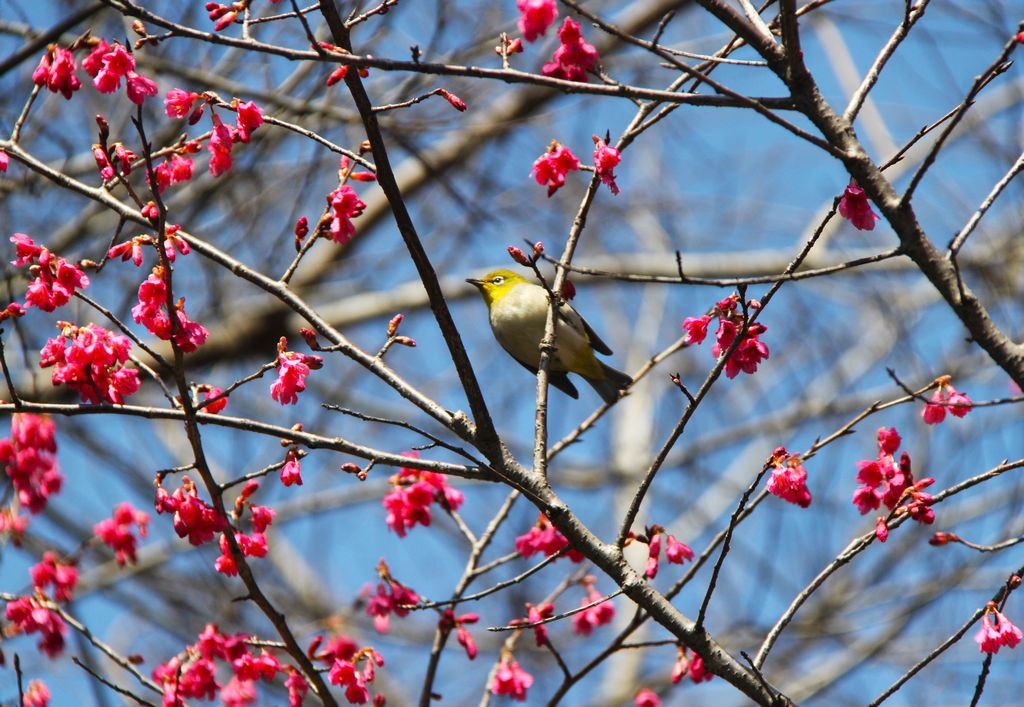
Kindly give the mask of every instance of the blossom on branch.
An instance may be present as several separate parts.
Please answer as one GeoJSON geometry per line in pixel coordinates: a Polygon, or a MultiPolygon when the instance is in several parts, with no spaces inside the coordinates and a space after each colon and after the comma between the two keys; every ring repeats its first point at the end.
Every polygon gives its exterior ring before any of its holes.
{"type": "Polygon", "coordinates": [[[366,206],[358,197],[354,189],[347,185],[343,185],[328,196],[328,202],[333,217],[329,229],[332,241],[339,243],[348,243],[355,234],[355,227],[350,220],[361,215],[366,206]]]}
{"type": "Polygon", "coordinates": [[[995,609],[994,604],[990,603],[987,607],[982,619],[982,626],[973,638],[978,644],[981,652],[992,654],[997,653],[1001,647],[1015,648],[1021,641],[1024,636],[1020,628],[1015,625],[1003,614],[995,609]]]}
{"type": "Polygon", "coordinates": [[[42,635],[37,648],[49,657],[53,658],[60,654],[64,649],[67,626],[59,614],[43,605],[39,600],[33,597],[25,596],[8,602],[5,613],[7,620],[11,622],[16,630],[27,634],[38,633],[42,635]]]}
{"type": "Polygon", "coordinates": [[[609,187],[613,195],[617,195],[620,191],[615,181],[614,170],[621,161],[621,155],[619,150],[608,145],[596,136],[592,136],[595,143],[594,160],[595,170],[602,182],[609,187]]]}
{"type": "Polygon", "coordinates": [[[811,504],[811,495],[806,485],[807,473],[799,454],[789,454],[784,447],[779,447],[773,453],[770,463],[772,467],[771,475],[767,483],[767,491],[780,498],[806,509],[811,504]]]}
{"type": "Polygon", "coordinates": [[[973,408],[973,403],[967,395],[959,392],[951,385],[951,377],[947,375],[937,379],[937,388],[933,393],[930,400],[922,410],[922,418],[926,424],[938,424],[945,420],[947,411],[955,417],[961,418],[967,415],[973,408]]]}
{"type": "Polygon", "coordinates": [[[856,228],[860,230],[873,230],[876,222],[880,217],[873,211],[865,193],[855,180],[851,179],[839,201],[838,210],[841,216],[849,221],[856,228]]]}
{"type": "MultiPolygon", "coordinates": [[[[682,326],[685,333],[684,343],[689,344],[700,344],[705,340],[709,324],[716,315],[719,320],[719,326],[715,336],[716,343],[710,352],[716,359],[731,347],[748,316],[739,305],[739,296],[734,294],[719,301],[710,314],[699,317],[686,317],[682,326]]],[[[728,378],[734,378],[741,372],[752,374],[756,372],[760,363],[769,358],[769,347],[758,338],[767,331],[767,326],[756,321],[748,325],[736,349],[732,351],[725,363],[725,373],[728,378]]],[[[751,299],[746,307],[751,310],[758,310],[761,306],[760,301],[751,299]]]]}
{"type": "MultiPolygon", "coordinates": [[[[33,514],[38,514],[45,508],[50,496],[59,492],[62,486],[63,478],[58,469],[56,456],[55,425],[50,417],[28,413],[14,413],[11,418],[11,438],[0,439],[0,464],[4,465],[3,470],[12,485],[19,506],[33,514]]],[[[13,531],[18,531],[19,524],[12,511],[10,522],[3,524],[13,531]]]]}
{"type": "Polygon", "coordinates": [[[135,56],[117,41],[112,46],[102,41],[83,62],[83,67],[89,75],[93,77],[93,86],[102,93],[113,93],[119,89],[122,78],[126,80],[126,95],[131,102],[141,106],[146,97],[151,97],[157,95],[157,86],[154,81],[137,73],[135,69],[135,56]]]}
{"type": "Polygon", "coordinates": [[[57,322],[62,335],[49,339],[41,351],[40,368],[54,367],[52,381],[54,385],[64,384],[79,394],[84,402],[123,404],[125,399],[136,392],[141,384],[137,369],[125,368],[124,363],[128,360],[131,344],[127,336],[117,335],[93,323],[82,328],[67,322],[57,322]]]}
{"type": "Polygon", "coordinates": [[[517,662],[509,655],[504,655],[501,660],[495,672],[490,688],[491,692],[496,695],[508,695],[515,701],[525,702],[528,688],[533,684],[534,680],[533,676],[521,668],[517,662]]]}
{"type": "MultiPolygon", "coordinates": [[[[567,538],[553,526],[544,514],[540,512],[537,522],[525,534],[518,536],[515,540],[515,548],[524,558],[528,558],[537,553],[542,553],[547,557],[557,554],[569,545],[567,538]]],[[[570,548],[566,554],[572,562],[577,563],[582,562],[584,558],[583,554],[576,550],[570,548]]]]}
{"type": "Polygon", "coordinates": [[[44,86],[52,92],[62,94],[66,100],[70,100],[73,93],[81,88],[81,83],[75,73],[77,66],[73,53],[67,49],[53,45],[43,55],[37,68],[33,71],[32,80],[37,86],[44,86]]]}
{"type": "MultiPolygon", "coordinates": [[[[399,472],[388,479],[393,488],[383,499],[383,506],[387,512],[386,522],[388,527],[400,537],[405,537],[407,531],[417,524],[429,527],[432,516],[430,506],[436,502],[449,512],[457,510],[465,500],[461,491],[449,485],[445,474],[403,467],[399,472]]],[[[411,459],[419,459],[418,451],[412,451],[401,454],[411,459]]]]}
{"type": "Polygon", "coordinates": [[[579,169],[579,161],[571,151],[556,141],[552,141],[546,153],[535,160],[530,175],[534,177],[539,185],[548,185],[548,195],[549,199],[560,187],[564,186],[566,174],[570,171],[575,171],[579,169]]]}
{"type": "Polygon", "coordinates": [[[78,580],[78,571],[73,564],[62,561],[54,552],[45,551],[40,562],[30,569],[33,587],[38,594],[44,594],[48,586],[52,584],[54,588],[53,598],[60,602],[67,602],[72,600],[73,593],[78,580]]]}
{"type": "Polygon", "coordinates": [[[322,367],[322,357],[287,350],[287,341],[285,337],[281,337],[278,346],[279,353],[277,362],[278,378],[271,386],[271,397],[283,405],[296,403],[298,399],[298,393],[304,391],[306,385],[305,380],[311,371],[322,367]]]}
{"type": "Polygon", "coordinates": [[[552,61],[544,64],[541,71],[543,75],[570,81],[587,82],[587,72],[599,61],[599,55],[595,47],[584,40],[580,31],[580,25],[567,17],[557,34],[562,45],[554,53],[552,61]]]}
{"type": "Polygon", "coordinates": [[[137,540],[132,531],[132,525],[137,526],[139,538],[147,536],[149,516],[144,512],[135,509],[131,504],[125,502],[116,507],[112,517],[101,521],[93,526],[93,533],[96,537],[115,551],[115,559],[118,565],[133,564],[137,561],[137,540]]]}

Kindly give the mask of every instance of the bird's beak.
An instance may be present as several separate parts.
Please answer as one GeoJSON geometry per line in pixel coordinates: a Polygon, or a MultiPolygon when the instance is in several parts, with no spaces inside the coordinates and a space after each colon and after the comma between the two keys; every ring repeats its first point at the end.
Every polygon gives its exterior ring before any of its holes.
{"type": "Polygon", "coordinates": [[[484,281],[482,280],[471,278],[467,278],[465,281],[468,283],[473,285],[479,288],[484,284],[484,281]]]}

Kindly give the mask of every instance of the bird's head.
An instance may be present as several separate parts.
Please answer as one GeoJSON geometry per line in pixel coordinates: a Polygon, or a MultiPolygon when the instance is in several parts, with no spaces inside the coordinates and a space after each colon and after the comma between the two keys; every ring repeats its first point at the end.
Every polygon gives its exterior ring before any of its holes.
{"type": "Polygon", "coordinates": [[[510,270],[501,269],[490,273],[481,279],[470,278],[465,280],[477,288],[489,307],[498,302],[517,286],[529,282],[522,276],[510,270]]]}

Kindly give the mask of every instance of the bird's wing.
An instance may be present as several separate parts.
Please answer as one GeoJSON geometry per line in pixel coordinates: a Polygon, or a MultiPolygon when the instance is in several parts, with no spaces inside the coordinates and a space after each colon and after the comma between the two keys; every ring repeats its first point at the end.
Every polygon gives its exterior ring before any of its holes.
{"type": "Polygon", "coordinates": [[[559,310],[559,316],[561,320],[571,327],[585,336],[594,350],[605,355],[610,355],[613,353],[609,346],[605,343],[582,317],[578,312],[567,303],[563,303],[559,310]]]}
{"type": "MultiPolygon", "coordinates": [[[[563,371],[559,372],[555,372],[549,371],[548,377],[549,383],[574,399],[578,399],[579,395],[577,388],[568,378],[567,372],[563,371]]],[[[538,369],[532,366],[526,364],[513,357],[511,358],[528,370],[536,377],[538,369]]]]}

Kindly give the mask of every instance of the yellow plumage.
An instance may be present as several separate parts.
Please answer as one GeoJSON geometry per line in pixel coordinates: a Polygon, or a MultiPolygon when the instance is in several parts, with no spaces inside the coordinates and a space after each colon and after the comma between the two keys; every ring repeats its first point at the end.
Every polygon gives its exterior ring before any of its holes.
{"type": "MultiPolygon", "coordinates": [[[[477,287],[488,307],[490,324],[496,339],[511,356],[526,368],[536,373],[540,357],[539,347],[544,333],[549,303],[547,290],[508,270],[497,270],[480,279],[466,280],[477,287]]],[[[556,334],[555,350],[549,369],[549,379],[551,384],[576,399],[579,393],[566,374],[573,373],[580,375],[609,403],[618,399],[620,392],[633,382],[629,376],[608,366],[597,359],[594,351],[608,355],[613,352],[567,302],[559,307],[556,334]]]]}

